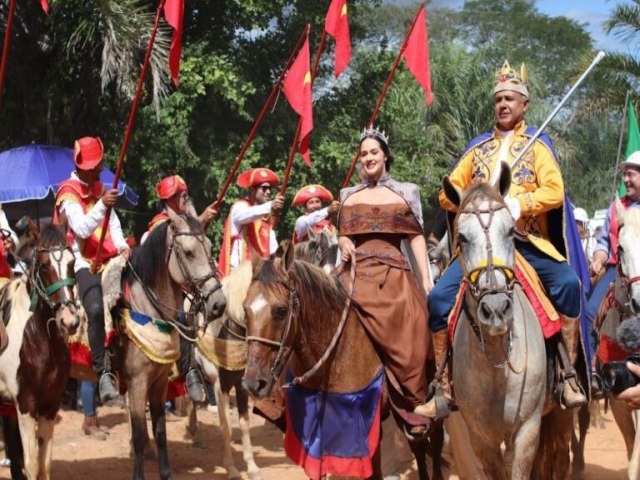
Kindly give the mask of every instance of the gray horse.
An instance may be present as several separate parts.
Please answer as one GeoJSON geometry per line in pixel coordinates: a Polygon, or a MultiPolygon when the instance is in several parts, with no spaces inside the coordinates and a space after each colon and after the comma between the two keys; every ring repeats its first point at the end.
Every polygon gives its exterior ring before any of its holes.
{"type": "Polygon", "coordinates": [[[513,448],[512,479],[529,479],[538,446],[542,413],[546,392],[546,365],[545,342],[537,319],[518,284],[514,280],[514,221],[503,199],[510,186],[511,172],[507,164],[502,164],[498,190],[487,185],[476,185],[463,194],[445,178],[443,184],[446,195],[460,209],[456,219],[456,243],[460,249],[460,260],[467,287],[462,311],[458,320],[453,342],[452,377],[458,407],[469,428],[470,442],[488,478],[502,479],[507,477],[501,447],[503,443],[513,448]]]}

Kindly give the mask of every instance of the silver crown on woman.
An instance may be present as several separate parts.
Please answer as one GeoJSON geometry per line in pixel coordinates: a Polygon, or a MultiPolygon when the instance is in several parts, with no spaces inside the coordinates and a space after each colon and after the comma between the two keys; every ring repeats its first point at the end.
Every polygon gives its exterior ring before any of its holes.
{"type": "Polygon", "coordinates": [[[373,126],[368,128],[365,127],[360,137],[360,142],[366,138],[373,137],[383,142],[388,146],[389,144],[389,137],[385,131],[381,131],[376,127],[374,128],[373,126]]]}

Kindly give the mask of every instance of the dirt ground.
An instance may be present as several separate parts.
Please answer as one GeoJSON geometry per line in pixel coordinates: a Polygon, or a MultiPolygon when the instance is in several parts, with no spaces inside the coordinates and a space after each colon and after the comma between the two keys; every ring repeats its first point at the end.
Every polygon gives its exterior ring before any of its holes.
{"type": "MultiPolygon", "coordinates": [[[[101,423],[110,429],[108,441],[96,440],[81,434],[82,414],[74,411],[62,411],[63,417],[55,429],[54,441],[52,479],[66,479],[118,480],[131,478],[133,465],[129,457],[129,431],[124,410],[118,407],[101,407],[98,412],[101,423]]],[[[220,432],[218,428],[218,414],[203,408],[198,410],[199,427],[207,444],[206,448],[196,448],[185,437],[186,418],[169,415],[168,432],[170,461],[175,480],[188,479],[226,479],[226,471],[220,466],[222,457],[220,432]]],[[[610,480],[625,479],[627,462],[623,441],[610,412],[603,416],[600,425],[590,427],[586,443],[586,473],[583,478],[590,480],[610,480]]],[[[258,417],[252,416],[252,439],[257,463],[265,480],[296,480],[305,478],[301,469],[290,462],[284,453],[282,446],[282,436],[278,430],[258,417]]],[[[234,460],[241,470],[247,469],[242,457],[237,416],[233,410],[232,415],[234,424],[233,439],[234,460]]],[[[147,460],[144,467],[148,478],[158,478],[157,461],[147,460]]],[[[407,479],[418,478],[415,469],[408,463],[400,478],[407,479]]],[[[9,468],[0,468],[0,479],[10,479],[9,468]]],[[[243,478],[249,477],[243,472],[243,478]]],[[[455,480],[455,474],[449,477],[455,480]]]]}

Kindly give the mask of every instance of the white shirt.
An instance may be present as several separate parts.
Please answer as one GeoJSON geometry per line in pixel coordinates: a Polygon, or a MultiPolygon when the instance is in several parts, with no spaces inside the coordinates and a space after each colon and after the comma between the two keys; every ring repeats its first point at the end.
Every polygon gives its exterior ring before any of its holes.
{"type": "MultiPolygon", "coordinates": [[[[90,268],[90,263],[80,252],[78,238],[86,239],[102,224],[107,208],[101,199],[85,214],[81,205],[77,202],[69,200],[64,200],[60,207],[60,212],[65,213],[68,219],[69,226],[75,234],[72,250],[76,260],[74,264],[74,270],[76,273],[83,268],[90,268]]],[[[109,228],[113,243],[119,252],[129,248],[123,235],[120,222],[114,210],[112,208],[109,220],[109,228]]],[[[74,171],[71,177],[85,185],[88,185],[79,179],[74,171]]]]}
{"type": "Polygon", "coordinates": [[[301,216],[296,220],[295,225],[295,233],[296,239],[300,239],[306,237],[309,230],[313,228],[317,223],[327,218],[329,214],[328,211],[328,207],[326,207],[315,211],[301,216]]]}
{"type": "MultiPolygon", "coordinates": [[[[251,206],[244,202],[238,202],[234,204],[230,212],[230,223],[232,243],[229,269],[236,269],[241,262],[240,252],[245,249],[245,239],[240,236],[240,232],[245,225],[249,224],[265,215],[269,214],[271,210],[272,202],[270,201],[263,204],[251,206]]],[[[275,253],[278,247],[276,236],[274,230],[270,228],[270,254],[275,253]]]]}

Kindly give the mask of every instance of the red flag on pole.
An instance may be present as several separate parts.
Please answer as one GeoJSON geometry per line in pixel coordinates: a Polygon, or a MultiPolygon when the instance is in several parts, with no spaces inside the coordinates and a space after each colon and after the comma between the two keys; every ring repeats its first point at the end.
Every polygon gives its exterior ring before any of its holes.
{"type": "Polygon", "coordinates": [[[48,5],[48,1],[46,0],[40,0],[40,3],[43,10],[47,15],[48,13],[49,8],[48,5]]]}
{"type": "Polygon", "coordinates": [[[431,89],[429,62],[428,40],[424,4],[420,8],[414,27],[407,41],[403,55],[408,68],[421,86],[425,92],[427,106],[431,105],[433,97],[431,89]]]}
{"type": "Polygon", "coordinates": [[[309,134],[313,128],[312,102],[309,41],[308,35],[296,59],[290,69],[284,81],[283,88],[284,93],[291,107],[301,116],[302,122],[300,136],[300,152],[306,164],[311,167],[311,161],[309,153],[309,134]]]}
{"type": "Polygon", "coordinates": [[[335,78],[339,76],[350,61],[351,55],[350,37],[348,21],[346,0],[332,0],[326,16],[325,25],[325,31],[335,39],[335,78]]]}
{"type": "Polygon", "coordinates": [[[179,71],[181,52],[181,45],[183,29],[184,7],[184,0],[166,0],[164,7],[164,13],[166,21],[174,30],[170,48],[169,65],[173,82],[177,87],[179,83],[179,71]]]}

